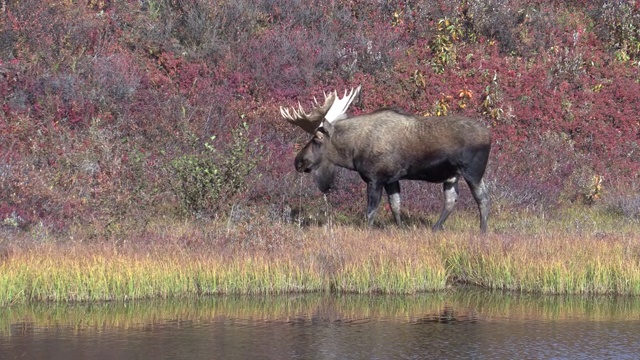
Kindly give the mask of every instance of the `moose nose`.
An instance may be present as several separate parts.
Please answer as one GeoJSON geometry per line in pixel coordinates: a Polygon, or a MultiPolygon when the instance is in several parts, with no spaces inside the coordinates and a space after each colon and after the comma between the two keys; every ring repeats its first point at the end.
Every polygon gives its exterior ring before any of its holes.
{"type": "Polygon", "coordinates": [[[297,171],[300,172],[309,172],[310,170],[307,165],[307,162],[303,159],[296,159],[295,164],[294,164],[297,171]]]}

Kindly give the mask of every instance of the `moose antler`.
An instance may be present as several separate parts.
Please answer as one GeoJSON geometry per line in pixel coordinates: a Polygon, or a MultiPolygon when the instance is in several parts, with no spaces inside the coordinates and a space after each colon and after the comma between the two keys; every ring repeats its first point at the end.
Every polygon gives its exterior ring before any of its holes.
{"type": "Polygon", "coordinates": [[[361,86],[357,86],[359,87],[355,89],[352,88],[348,95],[346,89],[344,95],[342,99],[337,98],[337,92],[334,92],[336,99],[333,103],[331,107],[325,115],[324,117],[328,122],[332,123],[338,120],[342,119],[346,117],[346,111],[355,98],[360,92],[361,86]]]}
{"type": "Polygon", "coordinates": [[[345,89],[345,94],[342,99],[338,98],[338,94],[335,90],[329,94],[324,93],[325,99],[324,103],[321,107],[316,98],[314,96],[314,101],[315,107],[308,113],[305,112],[301,104],[298,102],[298,109],[292,108],[286,108],[280,107],[281,114],[288,122],[301,128],[312,135],[325,119],[330,122],[345,118],[345,114],[347,109],[360,91],[360,87],[353,89],[348,94],[345,89]]]}
{"type": "Polygon", "coordinates": [[[320,126],[325,115],[333,104],[337,93],[333,92],[327,95],[325,92],[325,102],[321,107],[317,100],[314,96],[314,101],[315,107],[308,113],[305,112],[301,104],[298,102],[298,109],[292,108],[286,108],[280,107],[280,112],[283,118],[285,118],[288,122],[301,128],[307,132],[313,134],[318,127],[320,126]]]}

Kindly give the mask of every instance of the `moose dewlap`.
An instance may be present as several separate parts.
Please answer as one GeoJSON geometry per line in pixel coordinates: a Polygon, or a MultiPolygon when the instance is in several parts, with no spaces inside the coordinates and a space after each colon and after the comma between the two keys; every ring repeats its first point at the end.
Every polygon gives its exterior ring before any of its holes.
{"type": "Polygon", "coordinates": [[[400,205],[400,179],[419,180],[443,184],[444,206],[439,218],[433,227],[434,231],[442,228],[443,224],[453,209],[459,193],[458,182],[461,177],[466,181],[478,205],[481,231],[486,232],[489,207],[489,199],[483,179],[491,147],[491,136],[488,128],[476,120],[462,116],[424,117],[408,114],[396,109],[383,108],[371,113],[352,117],[346,116],[346,110],[360,91],[360,86],[339,98],[336,92],[325,96],[325,103],[321,106],[316,99],[314,108],[307,114],[299,104],[298,109],[280,109],[283,118],[313,135],[312,139],[300,150],[295,159],[296,170],[300,172],[310,172],[320,190],[326,192],[332,187],[336,165],[356,171],[367,184],[367,223],[371,225],[382,196],[382,189],[386,191],[395,221],[401,226],[400,205]]]}

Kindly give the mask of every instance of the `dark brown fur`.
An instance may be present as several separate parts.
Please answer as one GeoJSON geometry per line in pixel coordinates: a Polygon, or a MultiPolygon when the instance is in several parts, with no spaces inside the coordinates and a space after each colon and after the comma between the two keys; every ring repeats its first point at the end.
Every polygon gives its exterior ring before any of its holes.
{"type": "Polygon", "coordinates": [[[340,120],[332,124],[325,121],[308,144],[296,155],[295,166],[298,171],[311,172],[318,187],[324,192],[329,190],[333,182],[334,167],[338,166],[357,171],[367,184],[368,201],[367,220],[371,225],[382,194],[382,188],[386,190],[396,222],[401,225],[399,197],[400,189],[399,180],[406,179],[442,183],[445,196],[444,208],[433,229],[440,229],[454,206],[458,195],[458,180],[462,176],[468,184],[479,207],[481,230],[486,232],[489,202],[483,179],[491,146],[490,131],[480,123],[470,118],[456,116],[444,117],[419,117],[406,114],[396,109],[382,109],[372,113],[340,120]]]}

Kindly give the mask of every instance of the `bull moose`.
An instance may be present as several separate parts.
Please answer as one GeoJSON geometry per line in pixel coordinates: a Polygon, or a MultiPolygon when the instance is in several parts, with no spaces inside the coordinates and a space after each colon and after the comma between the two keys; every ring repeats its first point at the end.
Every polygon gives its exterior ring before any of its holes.
{"type": "Polygon", "coordinates": [[[324,193],[330,190],[333,184],[336,166],[356,171],[367,185],[367,207],[366,218],[368,225],[372,225],[384,188],[395,220],[398,225],[402,224],[400,212],[400,179],[419,180],[443,184],[444,204],[442,212],[432,229],[440,230],[456,203],[459,194],[458,183],[460,176],[466,181],[478,206],[481,232],[486,232],[489,209],[489,199],[483,179],[491,147],[491,136],[488,128],[475,120],[460,116],[424,117],[408,114],[393,108],[383,108],[371,113],[350,117],[345,112],[360,91],[360,87],[339,97],[336,91],[325,96],[325,102],[321,106],[314,97],[315,106],[308,114],[299,103],[298,109],[280,107],[281,115],[290,123],[313,135],[312,139],[300,150],[295,159],[296,171],[311,173],[318,188],[324,193]]]}

